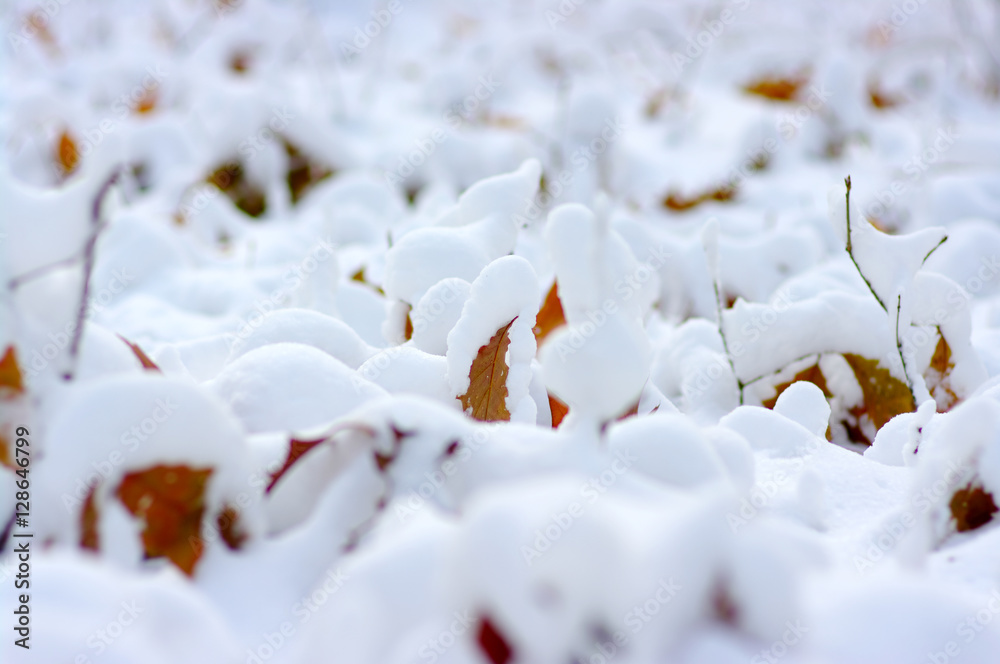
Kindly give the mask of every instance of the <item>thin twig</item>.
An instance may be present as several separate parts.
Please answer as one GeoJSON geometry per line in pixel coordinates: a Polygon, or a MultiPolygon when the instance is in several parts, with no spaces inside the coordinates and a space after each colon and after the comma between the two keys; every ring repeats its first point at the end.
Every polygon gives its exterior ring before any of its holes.
{"type": "Polygon", "coordinates": [[[849,255],[859,274],[883,310],[888,314],[888,308],[878,295],[870,282],[864,274],[853,254],[852,236],[850,214],[850,203],[851,179],[849,175],[845,180],[846,190],[846,213],[847,233],[846,250],[849,255]]]}
{"type": "Polygon", "coordinates": [[[101,218],[103,203],[112,186],[118,181],[120,174],[120,168],[116,168],[104,182],[98,191],[93,202],[91,213],[91,220],[92,230],[83,251],[83,286],[72,341],[69,348],[70,360],[70,369],[63,375],[64,380],[72,380],[74,374],[85,322],[90,290],[90,279],[93,268],[96,244],[104,225],[101,218]]]}
{"type": "Polygon", "coordinates": [[[932,254],[941,246],[948,240],[948,236],[946,235],[926,254],[921,263],[921,266],[923,266],[932,254]]]}
{"type": "Polygon", "coordinates": [[[728,345],[727,337],[723,326],[721,293],[719,288],[718,275],[713,275],[713,285],[715,293],[717,313],[718,327],[726,357],[737,383],[739,390],[739,404],[744,405],[744,384],[737,374],[734,361],[728,345]]]}
{"type": "Polygon", "coordinates": [[[912,382],[909,374],[904,356],[902,342],[899,332],[899,323],[901,312],[901,294],[897,296],[897,312],[895,325],[896,343],[897,349],[901,362],[907,386],[916,404],[916,398],[912,382]]]}
{"type": "Polygon", "coordinates": [[[8,284],[8,289],[13,290],[18,288],[23,284],[38,278],[44,276],[54,269],[75,263],[81,256],[81,252],[78,251],[60,260],[35,268],[15,277],[11,278],[8,284]]]}
{"type": "Polygon", "coordinates": [[[748,386],[766,378],[776,376],[786,371],[788,367],[802,361],[815,355],[817,365],[824,353],[808,353],[792,360],[783,367],[774,371],[760,375],[744,383],[744,386],[748,386]]]}

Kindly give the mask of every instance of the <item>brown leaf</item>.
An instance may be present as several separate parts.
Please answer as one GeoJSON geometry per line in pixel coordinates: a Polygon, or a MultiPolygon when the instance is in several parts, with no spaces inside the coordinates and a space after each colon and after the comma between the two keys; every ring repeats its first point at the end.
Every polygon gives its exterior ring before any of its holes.
{"type": "Polygon", "coordinates": [[[743,90],[747,93],[763,97],[774,101],[789,102],[795,101],[799,91],[808,81],[802,75],[790,78],[776,78],[764,77],[756,80],[744,86],[743,90]]]}
{"type": "Polygon", "coordinates": [[[939,412],[946,412],[955,406],[960,399],[951,386],[949,378],[954,366],[949,345],[938,327],[940,337],[929,366],[924,375],[927,388],[937,403],[939,412]]]}
{"type": "Polygon", "coordinates": [[[0,358],[0,398],[7,399],[13,398],[24,393],[25,389],[21,370],[17,361],[15,347],[12,345],[8,346],[2,358],[0,358]]]}
{"type": "Polygon", "coordinates": [[[269,483],[266,488],[265,493],[269,493],[277,483],[300,458],[319,444],[325,442],[326,438],[309,441],[303,441],[292,438],[290,441],[289,451],[285,461],[281,468],[271,474],[271,478],[269,483]]]}
{"type": "Polygon", "coordinates": [[[95,501],[96,486],[92,487],[85,500],[81,517],[81,535],[80,544],[81,548],[96,552],[99,551],[98,514],[95,501]]]}
{"type": "Polygon", "coordinates": [[[404,330],[404,337],[407,342],[412,339],[413,332],[414,330],[412,320],[410,314],[412,310],[412,306],[410,306],[407,312],[405,321],[404,330]]]}
{"type": "Polygon", "coordinates": [[[508,393],[506,381],[509,368],[506,363],[505,356],[510,342],[509,335],[510,328],[517,316],[507,324],[498,330],[488,343],[480,348],[470,368],[470,384],[467,392],[459,397],[464,411],[468,413],[474,418],[481,421],[510,421],[510,415],[505,403],[508,393]]]}
{"type": "Polygon", "coordinates": [[[913,397],[907,385],[891,375],[888,369],[880,368],[877,360],[870,360],[858,355],[848,353],[843,355],[853,371],[862,391],[863,397],[863,407],[859,414],[867,414],[877,430],[895,416],[904,413],[913,412],[915,408],[913,397]]]}
{"type": "Polygon", "coordinates": [[[558,283],[554,282],[547,294],[541,308],[536,317],[536,323],[533,329],[537,346],[540,347],[545,338],[553,331],[566,323],[564,312],[558,293],[558,283]]]}
{"type": "Polygon", "coordinates": [[[131,342],[121,335],[118,335],[121,340],[129,346],[132,351],[136,356],[144,369],[163,373],[158,366],[154,363],[138,345],[131,342]]]}
{"type": "Polygon", "coordinates": [[[812,383],[819,387],[825,396],[830,399],[833,395],[829,391],[825,377],[817,363],[797,373],[790,381],[778,384],[775,388],[776,391],[774,396],[762,402],[763,406],[769,409],[773,409],[776,404],[777,400],[783,392],[795,382],[804,381],[812,383]]]}
{"type": "Polygon", "coordinates": [[[63,130],[59,137],[56,152],[56,162],[62,178],[66,179],[75,171],[78,165],[80,155],[76,143],[67,130],[63,130]]]}
{"type": "Polygon", "coordinates": [[[506,664],[511,661],[513,654],[512,649],[500,632],[495,627],[489,617],[484,616],[480,618],[477,634],[477,642],[483,652],[492,664],[506,664]]]}
{"type": "Polygon", "coordinates": [[[130,513],[145,523],[142,535],[146,558],[166,557],[189,576],[193,575],[194,568],[202,553],[201,522],[205,508],[204,496],[207,483],[212,473],[212,468],[194,469],[183,465],[173,466],[158,465],[145,470],[127,474],[115,493],[130,513]]]}
{"type": "Polygon", "coordinates": [[[552,428],[558,428],[563,419],[567,414],[569,409],[568,405],[563,402],[549,392],[548,397],[550,408],[552,423],[552,428]]]}
{"type": "Polygon", "coordinates": [[[992,495],[979,486],[974,487],[971,483],[964,488],[956,491],[950,502],[950,508],[952,515],[956,522],[958,532],[963,532],[979,528],[992,520],[992,515],[998,511],[992,495]]]}

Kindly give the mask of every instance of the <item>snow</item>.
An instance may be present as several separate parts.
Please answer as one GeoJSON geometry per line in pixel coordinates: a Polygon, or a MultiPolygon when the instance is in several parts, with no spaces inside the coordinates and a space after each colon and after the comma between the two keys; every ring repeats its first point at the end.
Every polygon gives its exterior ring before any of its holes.
{"type": "Polygon", "coordinates": [[[498,664],[479,639],[487,621],[513,652],[506,664],[543,664],[995,662],[1000,643],[1000,527],[988,501],[1000,496],[1000,73],[996,2],[797,2],[453,2],[29,2],[16,0],[0,11],[6,35],[0,61],[0,359],[12,348],[25,389],[7,363],[0,367],[0,533],[31,532],[30,589],[17,587],[19,537],[0,535],[0,662],[301,664],[334,658],[353,664],[498,664]],[[117,496],[126,476],[166,465],[211,471],[197,525],[200,553],[192,574],[147,551],[143,523],[117,496]],[[506,421],[480,422],[463,405],[479,350],[506,328],[506,421]],[[31,650],[14,646],[13,618],[23,592],[31,595],[31,650]],[[555,284],[566,322],[542,337],[538,310],[555,284]],[[746,89],[764,80],[802,82],[791,100],[766,99],[746,89]],[[861,386],[847,355],[873,360],[892,377],[861,386]],[[23,449],[30,451],[30,510],[20,498],[23,449]],[[219,516],[229,508],[243,542],[225,542],[219,516]],[[257,217],[233,203],[261,195],[265,204],[257,217]],[[224,166],[234,187],[224,192],[209,177],[224,166]],[[873,390],[890,388],[902,398],[865,402],[873,390]],[[83,533],[98,534],[98,550],[83,549],[83,533]],[[980,500],[961,520],[963,494],[980,500]],[[569,411],[553,429],[558,399],[569,411]]]}

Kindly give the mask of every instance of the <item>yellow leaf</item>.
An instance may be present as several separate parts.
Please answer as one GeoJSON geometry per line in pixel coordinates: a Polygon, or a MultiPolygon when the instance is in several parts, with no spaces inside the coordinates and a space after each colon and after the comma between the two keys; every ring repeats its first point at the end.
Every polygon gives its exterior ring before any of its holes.
{"type": "Polygon", "coordinates": [[[508,393],[506,382],[509,369],[504,358],[510,342],[509,331],[516,317],[506,325],[500,328],[487,344],[480,348],[470,368],[470,384],[467,392],[459,397],[464,411],[479,421],[510,421],[510,414],[505,404],[508,393]]]}

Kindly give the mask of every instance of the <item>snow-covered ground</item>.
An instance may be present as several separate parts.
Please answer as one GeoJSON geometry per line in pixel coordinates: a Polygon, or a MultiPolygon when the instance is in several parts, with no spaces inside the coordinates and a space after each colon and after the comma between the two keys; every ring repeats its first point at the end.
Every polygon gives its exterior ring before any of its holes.
{"type": "Polygon", "coordinates": [[[994,522],[1000,467],[1000,3],[983,0],[657,2],[652,0],[4,1],[0,99],[0,661],[36,663],[662,664],[1000,662],[1000,530],[994,522]]]}

